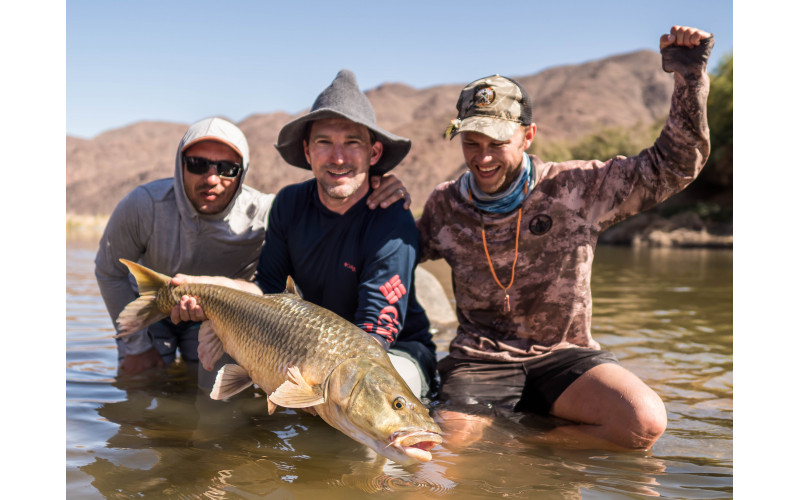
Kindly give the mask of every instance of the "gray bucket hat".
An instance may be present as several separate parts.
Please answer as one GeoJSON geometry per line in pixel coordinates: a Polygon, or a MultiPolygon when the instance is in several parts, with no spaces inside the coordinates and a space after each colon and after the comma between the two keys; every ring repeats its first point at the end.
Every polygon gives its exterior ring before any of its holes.
{"type": "Polygon", "coordinates": [[[344,118],[367,127],[383,145],[383,153],[378,162],[370,169],[372,174],[381,175],[389,171],[401,162],[411,148],[410,139],[395,135],[377,126],[374,110],[366,95],[359,90],[355,76],[350,70],[340,70],[335,79],[316,99],[309,113],[289,122],[281,129],[275,146],[285,161],[294,166],[310,170],[311,166],[306,159],[303,147],[303,141],[306,137],[306,130],[314,120],[333,118],[344,118]]]}

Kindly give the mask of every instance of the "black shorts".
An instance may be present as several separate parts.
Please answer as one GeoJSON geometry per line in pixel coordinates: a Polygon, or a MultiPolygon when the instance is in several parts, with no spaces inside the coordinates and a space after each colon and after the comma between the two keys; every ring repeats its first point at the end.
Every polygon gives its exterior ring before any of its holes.
{"type": "Polygon", "coordinates": [[[605,363],[620,364],[611,352],[586,348],[567,348],[554,351],[530,361],[515,363],[460,359],[448,356],[439,361],[438,366],[441,382],[439,398],[443,403],[454,407],[472,405],[481,405],[489,408],[498,407],[508,410],[530,412],[545,415],[549,413],[554,402],[575,380],[595,366],[605,363]]]}

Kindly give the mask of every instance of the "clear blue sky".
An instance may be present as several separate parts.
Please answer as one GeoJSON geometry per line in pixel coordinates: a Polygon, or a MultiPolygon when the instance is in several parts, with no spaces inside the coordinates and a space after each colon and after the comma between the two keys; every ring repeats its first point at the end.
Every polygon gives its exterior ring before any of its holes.
{"type": "Polygon", "coordinates": [[[294,114],[308,107],[341,68],[353,69],[364,91],[386,82],[401,82],[419,88],[448,83],[464,83],[494,72],[511,76],[532,74],[551,66],[573,64],[640,49],[657,50],[659,36],[675,23],[696,26],[716,34],[716,46],[712,66],[733,47],[733,2],[713,0],[636,1],[632,0],[499,2],[465,0],[454,2],[409,0],[402,2],[360,1],[226,1],[144,0],[135,2],[70,0],[66,5],[66,134],[85,138],[144,119],[189,123],[209,115],[224,115],[237,122],[252,114],[282,110],[294,114]]]}

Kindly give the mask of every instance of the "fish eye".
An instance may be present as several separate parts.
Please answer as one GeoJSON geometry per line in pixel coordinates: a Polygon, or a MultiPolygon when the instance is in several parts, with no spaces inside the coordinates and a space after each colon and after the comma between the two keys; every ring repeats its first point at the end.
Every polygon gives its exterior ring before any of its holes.
{"type": "Polygon", "coordinates": [[[404,408],[406,404],[406,400],[403,397],[399,396],[395,398],[392,404],[394,408],[394,409],[399,410],[404,408]]]}

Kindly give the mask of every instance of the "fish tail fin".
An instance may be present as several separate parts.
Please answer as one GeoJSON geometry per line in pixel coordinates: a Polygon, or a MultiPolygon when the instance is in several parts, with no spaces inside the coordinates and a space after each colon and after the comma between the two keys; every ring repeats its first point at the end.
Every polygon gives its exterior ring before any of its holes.
{"type": "Polygon", "coordinates": [[[143,329],[160,320],[165,318],[169,315],[160,311],[156,303],[156,294],[158,290],[168,285],[171,278],[134,262],[124,259],[119,260],[127,267],[136,280],[140,295],[137,299],[128,304],[117,319],[118,331],[116,338],[123,337],[143,329]]]}
{"type": "Polygon", "coordinates": [[[168,285],[172,278],[152,270],[140,264],[124,259],[119,259],[123,264],[127,266],[129,270],[136,280],[140,295],[142,296],[149,295],[154,295],[161,288],[168,285]]]}

